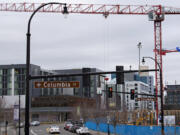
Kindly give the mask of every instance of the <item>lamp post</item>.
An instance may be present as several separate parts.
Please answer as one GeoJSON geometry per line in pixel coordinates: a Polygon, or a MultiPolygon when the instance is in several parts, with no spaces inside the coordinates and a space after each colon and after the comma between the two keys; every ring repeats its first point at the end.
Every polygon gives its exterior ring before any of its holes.
{"type": "Polygon", "coordinates": [[[106,109],[109,109],[108,98],[108,93],[107,89],[108,91],[107,86],[107,81],[110,79],[107,77],[104,78],[105,82],[105,86],[106,96],[106,109]]]}
{"type": "Polygon", "coordinates": [[[108,135],[110,135],[109,125],[110,121],[110,116],[108,114],[107,119],[107,125],[108,123],[107,131],[108,135]]]}
{"type": "Polygon", "coordinates": [[[142,62],[143,63],[145,63],[145,58],[148,58],[153,60],[158,66],[160,74],[160,92],[161,106],[161,117],[162,121],[161,128],[161,134],[164,135],[164,113],[163,109],[164,111],[163,104],[163,89],[162,74],[162,70],[160,65],[161,64],[157,62],[154,58],[150,57],[143,57],[142,62]]]}
{"type": "Polygon", "coordinates": [[[21,117],[20,119],[21,113],[21,102],[20,95],[21,93],[19,88],[19,135],[21,135],[20,126],[20,125],[21,117]]]}
{"type": "Polygon", "coordinates": [[[139,73],[138,71],[140,77],[140,59],[141,55],[140,57],[141,52],[141,48],[142,48],[141,42],[139,42],[137,46],[138,46],[139,52],[139,73]]]}
{"type": "Polygon", "coordinates": [[[52,2],[48,3],[43,4],[36,9],[31,15],[28,22],[28,27],[26,37],[27,35],[27,41],[26,56],[26,95],[25,110],[25,135],[29,135],[29,104],[30,104],[29,100],[30,100],[29,81],[31,80],[30,69],[30,39],[31,35],[30,31],[31,21],[33,17],[36,13],[37,12],[43,7],[48,5],[53,4],[64,5],[63,10],[62,14],[63,13],[64,14],[68,14],[68,9],[67,11],[66,3],[52,2]]]}

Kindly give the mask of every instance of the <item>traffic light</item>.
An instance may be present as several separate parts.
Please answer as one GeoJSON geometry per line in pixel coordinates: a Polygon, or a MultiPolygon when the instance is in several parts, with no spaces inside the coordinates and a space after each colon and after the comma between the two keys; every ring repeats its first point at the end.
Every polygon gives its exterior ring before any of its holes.
{"type": "Polygon", "coordinates": [[[112,95],[113,91],[112,87],[108,87],[108,97],[111,98],[112,98],[112,95]]]}
{"type": "MultiPolygon", "coordinates": [[[[124,73],[116,73],[116,83],[119,84],[124,84],[124,73]]],[[[124,71],[124,67],[122,66],[116,66],[116,71],[119,71],[123,72],[124,71]]]]}
{"type": "Polygon", "coordinates": [[[135,90],[133,89],[131,89],[130,96],[131,96],[131,100],[134,100],[135,90]]]}

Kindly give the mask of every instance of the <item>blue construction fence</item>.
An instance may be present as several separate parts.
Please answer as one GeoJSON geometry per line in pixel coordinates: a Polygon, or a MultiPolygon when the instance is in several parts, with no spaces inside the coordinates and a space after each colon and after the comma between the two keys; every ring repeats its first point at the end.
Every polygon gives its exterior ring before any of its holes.
{"type": "MultiPolygon", "coordinates": [[[[117,135],[161,135],[161,126],[144,126],[128,125],[117,125],[114,129],[114,126],[110,124],[109,125],[109,129],[110,133],[115,133],[115,131],[117,135]]],[[[95,122],[89,121],[85,124],[89,129],[93,130],[107,133],[108,129],[108,124],[106,123],[100,123],[98,126],[95,122]]],[[[165,135],[180,135],[180,127],[178,126],[174,127],[176,126],[165,126],[165,135]]]]}

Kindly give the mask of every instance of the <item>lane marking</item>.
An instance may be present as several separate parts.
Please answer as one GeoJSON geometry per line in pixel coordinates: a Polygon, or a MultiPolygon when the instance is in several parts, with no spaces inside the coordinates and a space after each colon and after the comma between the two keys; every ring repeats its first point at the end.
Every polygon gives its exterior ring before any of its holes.
{"type": "Polygon", "coordinates": [[[31,128],[31,132],[33,135],[37,135],[35,132],[34,133],[32,129],[31,128]]]}

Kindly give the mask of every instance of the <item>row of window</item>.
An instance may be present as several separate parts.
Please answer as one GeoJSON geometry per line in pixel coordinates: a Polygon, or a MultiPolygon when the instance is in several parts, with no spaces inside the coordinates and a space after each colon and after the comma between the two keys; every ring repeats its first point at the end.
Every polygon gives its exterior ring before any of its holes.
{"type": "MultiPolygon", "coordinates": [[[[0,89],[0,96],[7,95],[12,95],[12,90],[10,89],[0,89]]],[[[14,95],[19,95],[19,91],[20,93],[20,95],[24,95],[25,93],[25,89],[15,89],[14,91],[14,95]]]]}

